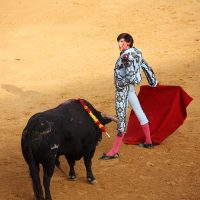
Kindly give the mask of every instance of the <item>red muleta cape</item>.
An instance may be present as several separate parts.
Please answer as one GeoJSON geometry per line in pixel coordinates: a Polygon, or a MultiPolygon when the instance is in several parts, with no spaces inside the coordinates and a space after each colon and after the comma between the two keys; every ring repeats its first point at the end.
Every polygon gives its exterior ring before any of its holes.
{"type": "MultiPolygon", "coordinates": [[[[154,88],[146,85],[140,87],[140,91],[138,95],[139,100],[144,111],[146,115],[150,122],[150,127],[152,142],[155,144],[160,144],[164,139],[170,135],[181,125],[182,125],[187,115],[186,109],[189,104],[193,99],[179,86],[168,86],[160,85],[154,88]]],[[[144,134],[140,125],[132,109],[129,119],[126,133],[123,140],[124,144],[138,144],[145,141],[144,134]]]]}

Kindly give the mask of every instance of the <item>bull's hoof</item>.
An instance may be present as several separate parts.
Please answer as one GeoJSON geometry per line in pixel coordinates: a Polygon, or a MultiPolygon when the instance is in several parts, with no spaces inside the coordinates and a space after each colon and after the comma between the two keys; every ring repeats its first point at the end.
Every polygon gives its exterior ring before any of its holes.
{"type": "Polygon", "coordinates": [[[72,181],[78,180],[77,179],[75,175],[69,175],[68,179],[72,181]]]}
{"type": "Polygon", "coordinates": [[[97,182],[95,178],[87,178],[88,183],[91,184],[96,184],[97,182]]]}

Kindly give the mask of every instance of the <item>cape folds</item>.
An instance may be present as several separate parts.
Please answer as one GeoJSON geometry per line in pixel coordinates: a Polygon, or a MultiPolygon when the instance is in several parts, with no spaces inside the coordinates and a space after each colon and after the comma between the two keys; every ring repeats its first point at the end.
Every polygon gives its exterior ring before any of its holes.
{"type": "MultiPolygon", "coordinates": [[[[193,99],[179,86],[172,86],[160,85],[156,87],[144,86],[140,86],[140,91],[138,95],[139,100],[144,111],[146,115],[150,122],[150,127],[152,142],[155,144],[160,144],[163,140],[174,132],[178,127],[182,125],[187,115],[186,109],[187,107],[193,99]]],[[[127,131],[124,137],[123,142],[127,144],[138,144],[144,141],[144,135],[140,124],[135,115],[133,111],[131,111],[127,127],[127,131]]]]}

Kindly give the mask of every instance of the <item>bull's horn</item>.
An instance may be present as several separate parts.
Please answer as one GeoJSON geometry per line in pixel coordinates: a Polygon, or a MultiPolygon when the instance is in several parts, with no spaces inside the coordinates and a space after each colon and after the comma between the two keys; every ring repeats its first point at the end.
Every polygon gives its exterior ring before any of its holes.
{"type": "Polygon", "coordinates": [[[116,116],[112,116],[106,113],[101,113],[101,115],[103,118],[107,118],[110,119],[115,122],[118,123],[119,120],[118,120],[116,116]]]}

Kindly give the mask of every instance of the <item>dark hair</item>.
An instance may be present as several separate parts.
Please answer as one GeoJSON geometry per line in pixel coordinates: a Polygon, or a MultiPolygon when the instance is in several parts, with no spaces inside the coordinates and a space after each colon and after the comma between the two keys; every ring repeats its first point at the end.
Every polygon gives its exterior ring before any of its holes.
{"type": "Polygon", "coordinates": [[[117,41],[121,40],[119,39],[123,39],[127,42],[130,43],[130,47],[132,47],[134,42],[134,40],[132,36],[130,34],[126,33],[122,33],[117,37],[117,41]]]}

